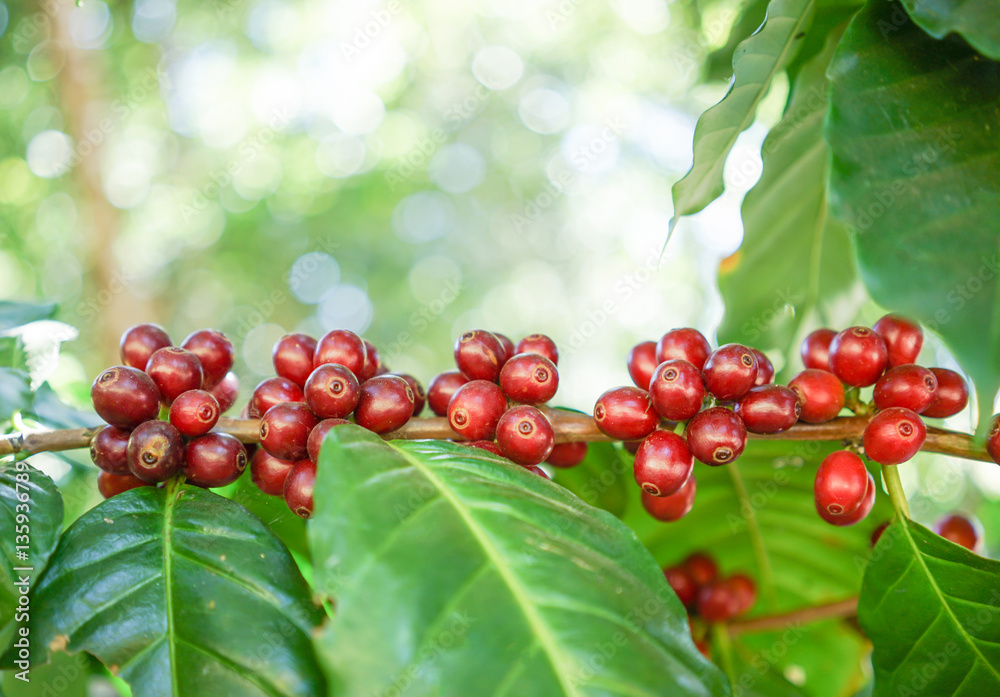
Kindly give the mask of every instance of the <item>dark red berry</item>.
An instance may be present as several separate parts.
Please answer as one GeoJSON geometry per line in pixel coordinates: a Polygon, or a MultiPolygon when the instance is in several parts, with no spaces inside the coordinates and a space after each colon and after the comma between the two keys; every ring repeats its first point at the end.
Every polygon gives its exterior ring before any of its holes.
{"type": "Polygon", "coordinates": [[[679,567],[669,567],[664,570],[664,575],[666,580],[684,606],[692,606],[698,596],[698,587],[688,572],[679,567]]]}
{"type": "Polygon", "coordinates": [[[870,543],[873,548],[876,546],[882,535],[888,527],[891,521],[885,521],[878,526],[871,534],[870,543]]]}
{"type": "Polygon", "coordinates": [[[734,574],[724,581],[734,593],[738,600],[738,615],[744,614],[751,610],[756,601],[757,594],[756,589],[756,585],[752,579],[745,574],[734,574]]]}
{"type": "Polygon", "coordinates": [[[289,380],[303,388],[314,367],[314,358],[317,342],[313,337],[302,333],[292,333],[284,336],[275,343],[272,353],[272,360],[276,374],[289,380]]]}
{"type": "Polygon", "coordinates": [[[700,589],[697,600],[697,614],[707,622],[726,622],[739,614],[741,606],[741,597],[733,587],[725,581],[716,581],[700,589]]]}
{"type": "Polygon", "coordinates": [[[743,452],[747,437],[747,430],[741,418],[731,410],[721,407],[713,407],[699,413],[689,422],[686,433],[688,444],[695,458],[706,464],[716,466],[729,463],[737,459],[743,452]]]}
{"type": "Polygon", "coordinates": [[[550,454],[554,445],[554,432],[548,418],[539,410],[532,406],[523,405],[513,407],[503,414],[497,424],[496,431],[497,444],[503,456],[518,464],[525,466],[536,465],[544,461],[550,454]]]}
{"type": "Polygon", "coordinates": [[[282,460],[274,457],[261,448],[252,456],[250,464],[252,481],[262,493],[274,496],[283,496],[283,487],[288,474],[295,462],[282,460]]]}
{"type": "Polygon", "coordinates": [[[379,353],[375,345],[367,340],[362,339],[365,346],[365,361],[362,374],[358,376],[362,382],[376,376],[381,373],[381,362],[379,353]]]}
{"type": "Polygon", "coordinates": [[[507,402],[501,388],[494,383],[484,380],[474,380],[463,385],[456,390],[449,403],[447,412],[450,426],[455,433],[467,440],[490,440],[495,436],[497,424],[507,408],[507,402]]]}
{"type": "Polygon", "coordinates": [[[930,405],[922,412],[923,416],[935,418],[946,418],[959,413],[966,407],[969,397],[968,386],[962,376],[952,370],[941,368],[930,368],[931,372],[935,375],[938,383],[938,389],[930,405]]]}
{"type": "Polygon", "coordinates": [[[187,444],[182,470],[188,482],[194,485],[207,488],[213,488],[225,486],[237,480],[247,467],[247,453],[242,443],[230,434],[224,433],[211,433],[193,439],[187,444]]]}
{"type": "Polygon", "coordinates": [[[344,366],[332,362],[317,367],[305,383],[304,394],[306,403],[318,418],[343,418],[351,414],[357,405],[360,397],[360,384],[354,374],[344,366]]]}
{"type": "Polygon", "coordinates": [[[559,356],[558,349],[554,341],[546,335],[537,333],[526,336],[517,343],[515,354],[526,353],[535,353],[543,356],[550,360],[554,365],[558,365],[558,360],[559,356]]]}
{"type": "Polygon", "coordinates": [[[493,334],[498,340],[500,342],[504,352],[501,361],[501,365],[505,364],[507,360],[513,357],[517,352],[514,344],[510,338],[503,334],[494,331],[493,334]]]}
{"type": "Polygon", "coordinates": [[[545,462],[557,468],[571,468],[581,463],[586,457],[588,450],[588,446],[586,442],[574,442],[568,443],[556,444],[545,462]]]}
{"type": "Polygon", "coordinates": [[[427,398],[426,393],[422,385],[414,376],[404,373],[387,373],[390,375],[403,379],[410,387],[414,395],[414,408],[412,416],[414,418],[420,415],[424,408],[427,398]]]}
{"type": "Polygon", "coordinates": [[[968,518],[962,515],[952,514],[943,517],[936,522],[933,529],[938,535],[974,552],[978,550],[982,535],[981,526],[977,520],[968,518]]]}
{"type": "Polygon", "coordinates": [[[429,385],[427,393],[427,403],[434,414],[440,417],[447,415],[449,402],[456,391],[468,381],[459,371],[447,371],[436,376],[429,385]]]}
{"type": "Polygon", "coordinates": [[[139,324],[130,328],[123,333],[120,342],[120,354],[122,362],[126,365],[140,370],[144,370],[152,353],[158,349],[171,346],[172,342],[163,328],[155,324],[139,324]]]}
{"type": "Polygon", "coordinates": [[[299,460],[307,457],[307,442],[309,434],[318,421],[308,406],[302,403],[283,403],[271,407],[260,420],[260,442],[262,447],[272,455],[284,460],[299,460]]]}
{"type": "Polygon", "coordinates": [[[230,371],[221,382],[211,389],[210,392],[216,399],[219,405],[220,413],[226,413],[235,403],[238,396],[239,381],[237,376],[234,372],[230,371]]]}
{"type": "Polygon", "coordinates": [[[139,425],[132,431],[127,448],[127,460],[130,472],[143,481],[155,483],[169,479],[180,471],[184,454],[184,443],[181,435],[174,426],[164,421],[150,420],[139,425]]]}
{"type": "Polygon", "coordinates": [[[283,493],[287,505],[295,514],[301,518],[307,519],[311,517],[313,510],[313,491],[316,474],[316,465],[310,460],[300,460],[291,468],[284,482],[283,493]]]}
{"type": "Polygon", "coordinates": [[[735,411],[743,421],[748,431],[761,434],[777,433],[788,429],[798,421],[801,411],[798,394],[788,387],[770,384],[755,387],[736,404],[735,411]]]}
{"type": "Polygon", "coordinates": [[[530,472],[547,480],[551,479],[546,471],[537,465],[530,465],[525,467],[526,470],[530,472]]]}
{"type": "Polygon", "coordinates": [[[415,405],[415,395],[406,381],[399,377],[381,374],[362,383],[360,397],[354,414],[357,424],[376,433],[386,433],[402,427],[412,416],[415,405]]]}
{"type": "Polygon", "coordinates": [[[633,464],[633,473],[636,482],[645,493],[655,496],[669,496],[679,491],[689,478],[693,470],[694,459],[686,440],[672,431],[657,430],[645,438],[637,451],[633,464]]]}
{"type": "Polygon", "coordinates": [[[773,383],[775,373],[773,365],[769,358],[762,352],[755,348],[751,348],[757,362],[758,370],[754,385],[759,386],[765,385],[773,383]]]}
{"type": "Polygon", "coordinates": [[[932,371],[917,365],[907,364],[891,368],[876,382],[874,390],[874,402],[879,409],[886,409],[890,407],[905,407],[920,414],[931,404],[938,389],[937,379],[932,371]]]}
{"type": "Polygon", "coordinates": [[[94,408],[98,415],[107,422],[112,425],[129,430],[144,422],[158,417],[160,396],[157,386],[146,373],[136,368],[124,366],[116,366],[105,370],[96,377],[91,387],[91,397],[94,408]]]}
{"type": "Polygon", "coordinates": [[[758,371],[756,358],[752,350],[739,344],[728,344],[719,348],[710,355],[705,363],[702,373],[706,389],[719,400],[735,400],[746,394],[754,385],[758,371]]]}
{"type": "Polygon", "coordinates": [[[830,345],[837,334],[833,329],[822,328],[814,331],[803,339],[800,349],[800,353],[803,364],[806,369],[813,369],[830,371],[830,345]]]}
{"type": "Polygon", "coordinates": [[[459,371],[470,380],[485,380],[494,382],[498,379],[505,356],[505,351],[499,340],[490,332],[483,330],[474,330],[463,333],[456,342],[454,348],[454,358],[459,371]]]}
{"type": "Polygon", "coordinates": [[[645,341],[638,344],[631,349],[627,357],[627,366],[629,374],[636,386],[644,390],[648,390],[652,375],[659,363],[656,353],[656,342],[650,341],[645,341]]]}
{"type": "Polygon", "coordinates": [[[699,588],[706,586],[715,581],[718,577],[719,572],[717,564],[713,558],[704,552],[695,552],[690,555],[682,562],[681,567],[689,573],[699,588]]]}
{"type": "Polygon", "coordinates": [[[654,408],[662,418],[672,421],[687,421],[700,411],[706,392],[701,373],[693,364],[681,359],[671,359],[660,364],[654,371],[650,381],[649,394],[654,408]]]}
{"type": "Polygon", "coordinates": [[[336,426],[351,424],[347,420],[339,418],[332,418],[322,420],[312,429],[307,440],[307,451],[309,459],[318,462],[322,444],[329,430],[336,426]]]}
{"type": "Polygon", "coordinates": [[[479,441],[464,442],[463,445],[474,448],[486,451],[498,456],[505,457],[496,442],[487,440],[477,440],[479,441]]]}
{"type": "Polygon", "coordinates": [[[263,380],[258,384],[251,396],[247,409],[248,418],[261,418],[266,411],[276,404],[295,402],[304,403],[305,399],[302,389],[292,381],[281,377],[276,377],[263,380]]]}
{"type": "Polygon", "coordinates": [[[856,326],[842,331],[834,338],[830,345],[830,370],[846,384],[856,387],[872,386],[883,373],[888,364],[888,353],[885,343],[880,335],[867,327],[856,326]]]}
{"type": "Polygon", "coordinates": [[[145,486],[151,486],[153,485],[136,477],[130,473],[118,474],[102,471],[100,471],[97,478],[98,490],[105,499],[109,498],[129,490],[145,486]]]}
{"type": "Polygon", "coordinates": [[[817,510],[830,516],[837,517],[853,514],[861,506],[867,496],[868,480],[868,470],[859,456],[847,450],[840,450],[826,456],[818,468],[814,483],[814,499],[817,510]]]}
{"type": "Polygon", "coordinates": [[[216,399],[208,392],[201,390],[190,390],[179,395],[174,401],[169,410],[169,420],[183,436],[196,437],[208,433],[216,424],[220,415],[220,407],[216,399]]]}
{"type": "Polygon", "coordinates": [[[711,352],[711,348],[707,340],[698,330],[691,328],[680,328],[668,331],[657,343],[657,360],[661,363],[665,361],[677,359],[685,360],[701,370],[711,352]]]}
{"type": "Polygon", "coordinates": [[[660,420],[660,416],[654,408],[648,392],[635,387],[621,387],[608,390],[599,397],[594,407],[594,419],[599,429],[605,434],[617,440],[641,440],[654,431],[660,420]]]}
{"type": "Polygon", "coordinates": [[[366,349],[364,341],[356,334],[348,330],[332,330],[322,337],[317,344],[313,363],[314,369],[324,364],[332,363],[341,364],[357,376],[363,376],[366,358],[366,349]]]}
{"type": "Polygon", "coordinates": [[[90,452],[92,460],[96,466],[105,472],[118,475],[130,474],[127,459],[127,446],[131,431],[112,426],[105,426],[92,439],[90,445],[90,452]]]}
{"type": "Polygon", "coordinates": [[[548,359],[539,354],[525,353],[516,355],[508,360],[500,372],[499,383],[506,396],[514,402],[532,405],[542,404],[552,399],[557,390],[559,380],[557,367],[548,359]]]}
{"type": "Polygon", "coordinates": [[[210,389],[223,380],[226,375],[233,367],[235,355],[233,344],[222,332],[210,329],[204,329],[192,333],[182,342],[181,347],[197,355],[203,368],[204,374],[204,389],[210,389]]]}
{"type": "Polygon", "coordinates": [[[628,453],[633,456],[637,453],[640,446],[641,446],[642,440],[633,440],[629,441],[625,441],[621,443],[624,450],[628,453]]]}
{"type": "Polygon", "coordinates": [[[801,407],[800,419],[807,423],[822,423],[831,420],[837,416],[844,406],[845,398],[844,386],[836,376],[824,370],[814,369],[805,369],[789,382],[789,386],[798,396],[801,407]]]}
{"type": "Polygon", "coordinates": [[[887,314],[877,321],[873,326],[874,331],[878,333],[883,339],[888,351],[888,366],[893,367],[916,363],[919,354],[923,343],[923,332],[917,323],[905,317],[895,314],[887,314]]]}
{"type": "Polygon", "coordinates": [[[831,515],[823,509],[817,508],[820,517],[828,523],[840,527],[846,527],[857,523],[866,518],[873,508],[876,496],[876,485],[870,471],[867,476],[867,492],[863,501],[856,511],[852,513],[840,516],[835,516],[831,515]]]}
{"type": "Polygon", "coordinates": [[[863,444],[866,456],[882,465],[895,465],[911,459],[919,450],[926,438],[926,428],[919,415],[909,409],[894,407],[880,412],[872,418],[866,427],[863,436],[863,444]]]}
{"type": "Polygon", "coordinates": [[[688,514],[693,506],[697,488],[695,476],[693,474],[680,490],[669,496],[653,496],[641,491],[641,501],[644,508],[653,518],[663,522],[671,522],[679,520],[688,514]]]}
{"type": "Polygon", "coordinates": [[[191,390],[201,390],[203,385],[203,372],[200,360],[195,354],[185,349],[173,347],[156,350],[151,356],[146,368],[146,372],[153,380],[160,392],[163,402],[169,405],[182,393],[191,390]]]}

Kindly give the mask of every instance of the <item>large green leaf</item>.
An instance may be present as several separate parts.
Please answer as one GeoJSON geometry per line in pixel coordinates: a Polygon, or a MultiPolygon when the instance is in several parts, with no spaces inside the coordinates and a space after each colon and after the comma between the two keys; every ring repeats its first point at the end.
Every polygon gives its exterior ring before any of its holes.
{"type": "Polygon", "coordinates": [[[606,512],[588,506],[566,490],[500,458],[456,444],[428,441],[386,442],[360,428],[346,427],[330,432],[321,456],[315,491],[316,511],[309,530],[318,587],[336,598],[337,614],[319,642],[320,653],[333,675],[332,693],[346,697],[385,694],[450,696],[485,695],[557,696],[610,695],[728,695],[724,676],[697,653],[688,634],[686,615],[651,557],[622,523],[606,512]]]}
{"type": "Polygon", "coordinates": [[[26,461],[0,463],[0,528],[4,533],[0,540],[0,655],[6,650],[21,624],[25,624],[17,611],[20,600],[35,583],[45,567],[57,543],[63,520],[63,503],[57,487],[47,475],[33,468],[26,461]]]}
{"type": "Polygon", "coordinates": [[[962,696],[975,697],[1000,694],[1000,588],[1000,562],[984,559],[910,521],[896,522],[884,533],[874,551],[864,579],[859,607],[859,620],[874,645],[875,697],[899,697],[921,694],[937,697],[962,696]]]}
{"type": "Polygon", "coordinates": [[[772,0],[768,6],[767,17],[762,27],[738,46],[733,57],[733,77],[729,91],[720,102],[701,115],[695,128],[693,162],[690,170],[672,189],[674,212],[670,225],[671,231],[680,217],[698,212],[724,191],[723,169],[728,155],[740,134],[753,123],[758,107],[764,98],[774,77],[782,72],[795,55],[805,36],[816,0],[772,0]]]}
{"type": "Polygon", "coordinates": [[[628,488],[634,485],[631,475],[632,467],[632,458],[620,447],[604,442],[589,443],[587,457],[578,465],[569,469],[556,469],[554,473],[556,482],[573,492],[588,504],[606,510],[619,517],[624,513],[629,492],[628,488]],[[621,476],[626,473],[630,476],[621,476]]]}
{"type": "Polygon", "coordinates": [[[725,305],[725,315],[719,331],[719,343],[738,342],[765,348],[779,348],[782,355],[791,355],[798,330],[822,297],[824,307],[836,303],[855,280],[853,254],[845,228],[828,215],[826,195],[829,152],[821,132],[828,102],[826,70],[840,34],[839,30],[832,34],[825,49],[804,65],[794,85],[791,98],[781,121],[772,129],[763,146],[763,176],[742,202],[744,240],[738,253],[720,269],[719,282],[725,305]]]}
{"type": "Polygon", "coordinates": [[[970,44],[983,54],[991,58],[1000,60],[1000,0],[903,0],[903,4],[912,19],[925,31],[935,37],[942,38],[951,33],[961,34],[970,44]]]}
{"type": "Polygon", "coordinates": [[[0,367],[0,421],[8,419],[17,411],[30,405],[32,398],[32,394],[30,390],[30,379],[26,372],[17,369],[0,367]]]}
{"type": "Polygon", "coordinates": [[[37,304],[0,301],[0,330],[7,330],[40,320],[51,318],[55,314],[56,304],[37,304]]]}
{"type": "Polygon", "coordinates": [[[915,316],[940,333],[977,386],[980,408],[988,416],[1000,378],[1000,305],[997,301],[1000,257],[1000,63],[985,59],[960,39],[934,40],[908,20],[897,3],[871,0],[846,31],[830,67],[831,102],[825,131],[832,150],[831,203],[834,212],[852,227],[861,275],[875,300],[888,308],[915,316]]]}
{"type": "Polygon", "coordinates": [[[33,595],[32,646],[47,650],[90,651],[130,684],[136,697],[154,696],[223,695],[310,696],[322,693],[325,685],[309,637],[321,617],[289,553],[265,526],[236,503],[194,486],[137,489],[110,498],[81,517],[66,531],[33,595]]]}

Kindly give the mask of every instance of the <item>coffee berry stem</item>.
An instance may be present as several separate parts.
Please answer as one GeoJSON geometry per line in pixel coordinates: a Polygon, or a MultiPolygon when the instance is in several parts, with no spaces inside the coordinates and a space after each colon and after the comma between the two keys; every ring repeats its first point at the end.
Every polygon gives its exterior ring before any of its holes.
{"type": "Polygon", "coordinates": [[[728,633],[734,637],[743,634],[784,629],[793,626],[831,619],[847,619],[857,615],[858,597],[852,597],[847,599],[821,605],[811,606],[785,613],[761,616],[755,618],[738,620],[731,622],[727,625],[728,633]]]}
{"type": "Polygon", "coordinates": [[[882,476],[894,508],[898,516],[902,518],[910,518],[910,513],[904,490],[902,486],[900,475],[898,470],[898,466],[892,465],[881,465],[882,476]]]}

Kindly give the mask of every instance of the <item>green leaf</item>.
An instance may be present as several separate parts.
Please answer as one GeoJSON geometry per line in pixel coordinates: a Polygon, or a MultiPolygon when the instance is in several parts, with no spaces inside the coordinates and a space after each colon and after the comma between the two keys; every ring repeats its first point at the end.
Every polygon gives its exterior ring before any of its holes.
{"type": "Polygon", "coordinates": [[[391,694],[450,696],[497,694],[548,697],[559,695],[728,695],[724,676],[697,653],[688,632],[686,614],[651,557],[622,523],[608,513],[588,506],[564,489],[502,459],[456,444],[428,441],[386,442],[358,427],[343,427],[330,432],[322,453],[315,490],[316,512],[308,527],[319,588],[336,597],[337,614],[317,645],[335,680],[333,694],[346,697],[391,694]]]}
{"type": "Polygon", "coordinates": [[[879,540],[864,578],[859,606],[859,621],[875,647],[872,659],[875,674],[874,697],[926,694],[938,697],[1000,695],[1000,562],[980,557],[909,520],[893,522],[879,540]]]}
{"type": "Polygon", "coordinates": [[[1000,63],[985,59],[957,38],[936,41],[907,19],[898,4],[872,0],[852,22],[839,45],[830,68],[831,104],[825,130],[833,154],[830,187],[832,209],[852,227],[861,275],[873,298],[885,307],[917,317],[928,327],[940,333],[976,386],[983,430],[1000,380],[1000,305],[997,301],[1000,243],[997,226],[1000,210],[1000,63]]]}
{"type": "Polygon", "coordinates": [[[632,458],[625,453],[621,447],[617,447],[610,443],[595,442],[589,444],[586,458],[578,465],[572,468],[555,470],[555,481],[575,494],[588,504],[605,510],[619,517],[623,514],[628,496],[629,478],[620,475],[632,472],[632,458]]]}
{"type": "Polygon", "coordinates": [[[0,331],[15,328],[35,321],[52,318],[57,308],[56,304],[41,304],[21,303],[6,301],[0,301],[0,331]]]}
{"type": "Polygon", "coordinates": [[[0,607],[0,655],[5,651],[18,630],[19,623],[15,614],[22,595],[36,583],[57,544],[63,521],[63,502],[56,485],[48,476],[22,461],[0,463],[0,528],[4,533],[0,540],[0,607]],[[23,534],[26,539],[20,540],[15,537],[23,534]]]}
{"type": "Polygon", "coordinates": [[[171,486],[164,488],[143,487],[110,498],[78,519],[64,535],[33,595],[32,644],[42,650],[90,651],[131,685],[136,697],[170,695],[310,696],[320,694],[325,688],[309,636],[322,615],[310,601],[309,590],[286,549],[260,521],[237,504],[197,487],[171,486]]]}
{"type": "Polygon", "coordinates": [[[30,390],[30,379],[26,372],[17,369],[0,367],[0,420],[7,420],[16,412],[30,405],[32,400],[32,394],[30,390]]]}
{"type": "Polygon", "coordinates": [[[803,321],[815,310],[821,297],[825,308],[842,300],[842,295],[855,281],[853,254],[845,228],[828,215],[826,192],[829,152],[821,132],[827,105],[827,83],[825,72],[841,32],[832,34],[825,49],[802,67],[783,118],[771,131],[763,144],[763,175],[745,198],[741,209],[745,237],[739,251],[720,267],[719,283],[725,306],[725,315],[719,331],[719,343],[738,342],[762,348],[780,349],[781,355],[791,355],[803,321]]]}
{"type": "Polygon", "coordinates": [[[724,192],[723,168],[727,157],[739,135],[753,123],[759,105],[764,98],[774,77],[782,72],[794,57],[804,38],[816,0],[772,0],[768,6],[767,19],[759,30],[740,44],[733,57],[733,79],[729,90],[722,100],[702,114],[695,129],[693,163],[690,170],[672,189],[674,211],[670,226],[671,233],[680,217],[700,211],[724,192]]]}
{"type": "Polygon", "coordinates": [[[939,39],[953,33],[960,34],[983,55],[1000,61],[1000,0],[903,0],[903,4],[912,19],[926,32],[939,39]]]}

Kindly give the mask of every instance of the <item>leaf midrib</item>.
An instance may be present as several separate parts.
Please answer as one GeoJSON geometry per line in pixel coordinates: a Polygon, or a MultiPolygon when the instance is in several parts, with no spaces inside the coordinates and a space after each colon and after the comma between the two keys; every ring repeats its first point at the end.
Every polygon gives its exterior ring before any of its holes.
{"type": "Polygon", "coordinates": [[[174,486],[168,485],[164,507],[163,526],[163,546],[164,580],[166,629],[171,639],[168,644],[170,666],[171,690],[175,697],[179,697],[178,684],[176,650],[176,643],[173,639],[175,635],[173,606],[172,551],[172,525],[175,503],[180,494],[174,486]]]}

